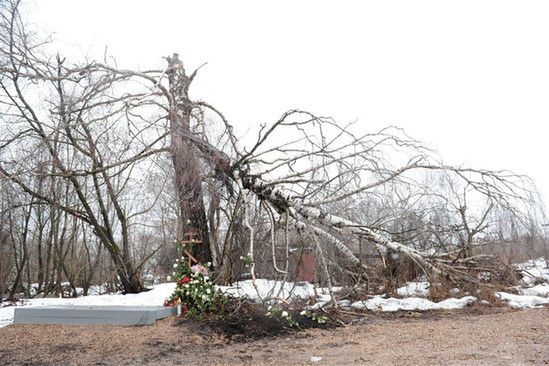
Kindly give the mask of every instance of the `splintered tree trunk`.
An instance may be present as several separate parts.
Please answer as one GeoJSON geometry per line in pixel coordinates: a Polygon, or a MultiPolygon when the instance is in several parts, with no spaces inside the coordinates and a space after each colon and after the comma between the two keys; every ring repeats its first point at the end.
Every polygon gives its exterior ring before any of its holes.
{"type": "Polygon", "coordinates": [[[188,91],[190,80],[186,74],[182,63],[176,53],[172,58],[168,57],[169,67],[168,71],[170,92],[173,97],[169,118],[170,122],[171,151],[175,174],[176,189],[180,211],[179,238],[182,238],[184,233],[191,231],[195,231],[199,233],[202,244],[197,244],[192,246],[193,257],[204,263],[212,260],[208,227],[202,188],[202,171],[200,162],[196,155],[197,151],[189,141],[182,136],[190,131],[190,125],[192,105],[188,97],[188,91]]]}

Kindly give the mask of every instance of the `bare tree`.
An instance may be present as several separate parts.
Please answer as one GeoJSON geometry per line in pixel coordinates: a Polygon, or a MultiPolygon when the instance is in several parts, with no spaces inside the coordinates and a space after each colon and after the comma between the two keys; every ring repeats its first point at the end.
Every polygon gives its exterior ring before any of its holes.
{"type": "Polygon", "coordinates": [[[3,92],[0,100],[4,110],[2,123],[4,131],[1,153],[0,174],[17,185],[37,202],[55,207],[68,215],[88,224],[111,256],[124,290],[128,292],[140,291],[142,287],[139,271],[142,263],[131,263],[129,222],[148,210],[146,204],[138,210],[128,212],[127,200],[129,191],[137,188],[139,180],[135,171],[139,164],[159,151],[167,151],[160,142],[166,133],[143,132],[152,122],[143,118],[142,105],[133,105],[132,101],[142,95],[138,92],[113,95],[116,82],[130,78],[122,75],[111,76],[109,71],[90,65],[83,67],[66,67],[66,60],[58,55],[53,62],[48,59],[44,61],[37,55],[40,44],[34,44],[26,34],[15,3],[2,10],[3,42],[1,58],[3,66],[0,87],[3,92]],[[47,192],[39,189],[29,181],[33,176],[50,177],[53,191],[47,192]],[[61,182],[66,186],[64,192],[57,192],[53,187],[61,182]],[[42,159],[29,159],[37,151],[43,151],[42,159]],[[49,96],[48,99],[37,100],[36,94],[49,96]]]}
{"type": "MultiPolygon", "coordinates": [[[[48,205],[63,213],[62,227],[70,227],[69,217],[85,224],[108,252],[125,291],[134,292],[143,289],[139,272],[151,257],[170,241],[164,228],[158,244],[147,251],[144,245],[138,251],[130,242],[148,237],[137,229],[156,221],[161,224],[177,222],[174,235],[178,240],[190,231],[198,231],[202,245],[193,246],[194,253],[202,261],[214,259],[223,280],[230,280],[234,273],[235,256],[246,255],[250,260],[250,275],[255,278],[256,254],[271,248],[274,271],[286,278],[291,236],[312,242],[311,246],[323,260],[328,249],[337,252],[340,267],[349,272],[363,273],[369,269],[358,253],[365,243],[384,259],[388,252],[399,253],[409,258],[427,274],[445,275],[473,280],[467,273],[466,266],[478,260],[471,249],[475,236],[484,231],[491,207],[500,207],[523,222],[524,214],[538,197],[529,178],[511,173],[443,165],[433,152],[397,128],[392,127],[372,133],[359,133],[353,125],[342,125],[331,119],[298,110],[289,110],[273,123],[261,125],[255,143],[244,148],[231,124],[220,111],[206,102],[190,100],[189,89],[198,69],[188,75],[177,53],[167,59],[166,69],[141,71],[120,69],[107,60],[72,65],[60,55],[53,57],[42,56],[41,42],[34,41],[25,30],[18,12],[18,1],[6,3],[2,9],[0,68],[0,100],[3,116],[0,122],[5,133],[0,140],[0,174],[32,198],[36,204],[48,205]],[[473,217],[467,210],[470,204],[460,204],[459,188],[454,191],[457,201],[447,199],[436,187],[422,182],[427,173],[435,178],[450,177],[455,187],[465,187],[466,193],[483,197],[488,204],[482,215],[473,217]],[[460,224],[453,229],[461,241],[459,255],[445,242],[453,240],[448,227],[429,219],[436,208],[453,205],[460,224]],[[162,188],[144,190],[145,182],[156,172],[164,172],[162,188]],[[170,218],[154,210],[173,205],[174,197],[164,202],[167,191],[174,195],[177,207],[170,218]],[[37,188],[36,182],[47,179],[50,192],[37,188]],[[433,250],[429,240],[438,235],[439,250],[433,250]],[[171,159],[173,172],[166,173],[166,159],[171,159]],[[281,267],[276,257],[282,250],[281,267]],[[62,193],[51,187],[62,186],[62,193]],[[41,154],[31,159],[38,150],[41,154]]],[[[322,270],[329,282],[329,264],[322,260],[322,270]]],[[[65,258],[71,254],[59,248],[58,257],[65,258]]]]}

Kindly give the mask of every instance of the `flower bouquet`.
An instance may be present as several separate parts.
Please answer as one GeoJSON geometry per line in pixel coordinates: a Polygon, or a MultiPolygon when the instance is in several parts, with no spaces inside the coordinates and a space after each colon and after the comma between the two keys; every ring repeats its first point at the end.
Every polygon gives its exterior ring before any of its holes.
{"type": "Polygon", "coordinates": [[[181,306],[181,310],[178,310],[178,315],[185,316],[194,316],[199,317],[210,311],[214,310],[216,306],[223,302],[224,296],[213,284],[209,276],[209,272],[210,262],[205,265],[198,263],[194,265],[190,266],[187,258],[184,256],[174,262],[174,273],[166,279],[176,282],[176,288],[173,293],[164,303],[165,306],[181,306]]]}

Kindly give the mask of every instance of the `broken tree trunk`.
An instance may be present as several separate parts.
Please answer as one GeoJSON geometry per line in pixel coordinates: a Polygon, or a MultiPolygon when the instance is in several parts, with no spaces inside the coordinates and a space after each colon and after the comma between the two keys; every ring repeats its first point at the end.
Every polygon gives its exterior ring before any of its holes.
{"type": "Polygon", "coordinates": [[[192,254],[200,262],[211,262],[212,258],[207,220],[203,197],[201,164],[197,156],[197,150],[193,143],[183,136],[190,134],[190,127],[192,104],[189,100],[188,95],[189,85],[192,79],[187,76],[182,62],[176,53],[172,56],[167,58],[169,65],[168,71],[170,92],[173,98],[169,116],[171,144],[171,154],[174,167],[176,189],[180,213],[179,235],[181,239],[185,233],[192,231],[198,232],[202,243],[192,246],[192,254]]]}

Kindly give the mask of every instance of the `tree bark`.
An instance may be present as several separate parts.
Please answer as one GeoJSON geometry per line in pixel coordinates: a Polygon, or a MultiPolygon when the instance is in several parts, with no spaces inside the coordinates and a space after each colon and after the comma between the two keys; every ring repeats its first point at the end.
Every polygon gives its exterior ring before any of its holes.
{"type": "Polygon", "coordinates": [[[203,196],[201,163],[197,157],[198,151],[189,140],[183,137],[191,133],[190,126],[192,106],[188,96],[188,90],[191,79],[186,74],[182,63],[179,59],[178,54],[174,54],[173,57],[168,57],[169,67],[168,71],[170,92],[173,98],[169,116],[171,144],[171,152],[175,175],[175,182],[180,212],[180,221],[178,237],[183,238],[184,234],[190,231],[198,232],[202,243],[192,246],[193,256],[202,262],[211,262],[212,258],[207,220],[203,196]]]}

